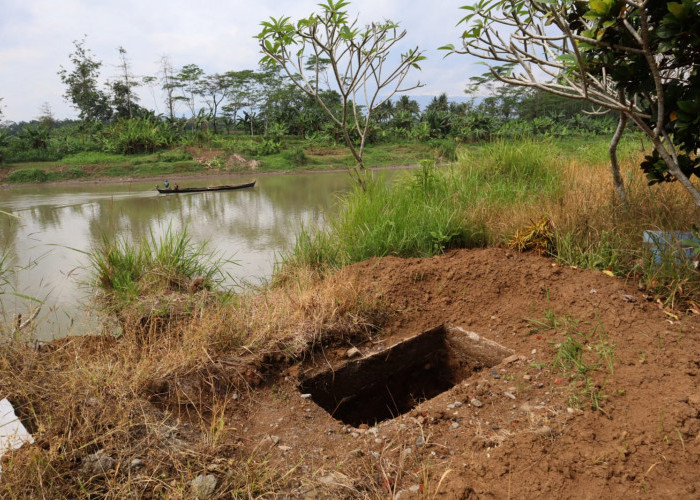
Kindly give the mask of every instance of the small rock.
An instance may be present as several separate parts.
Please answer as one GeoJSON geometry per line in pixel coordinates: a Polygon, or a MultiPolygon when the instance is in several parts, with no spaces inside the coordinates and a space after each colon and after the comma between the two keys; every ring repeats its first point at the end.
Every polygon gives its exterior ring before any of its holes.
{"type": "Polygon", "coordinates": [[[353,450],[348,453],[348,456],[353,457],[360,457],[364,456],[364,452],[360,449],[359,448],[353,450]]]}
{"type": "Polygon", "coordinates": [[[335,471],[319,478],[319,482],[325,484],[345,484],[348,478],[343,474],[337,471],[335,471]]]}
{"type": "Polygon", "coordinates": [[[371,451],[371,455],[376,459],[382,458],[380,453],[375,451],[371,451]]]}
{"type": "Polygon", "coordinates": [[[523,379],[526,381],[530,381],[532,379],[531,375],[525,374],[524,376],[523,374],[523,379]]]}
{"type": "Polygon", "coordinates": [[[374,439],[375,443],[380,444],[383,442],[383,439],[378,437],[374,439]]]}
{"type": "Polygon", "coordinates": [[[114,458],[107,454],[104,449],[101,449],[96,452],[88,456],[83,459],[82,470],[90,474],[102,474],[107,472],[113,468],[116,462],[114,458]]]}
{"type": "Polygon", "coordinates": [[[278,448],[280,450],[284,452],[289,451],[292,449],[290,446],[283,445],[279,445],[278,448]]]}
{"type": "Polygon", "coordinates": [[[533,349],[531,352],[532,355],[533,353],[533,355],[537,353],[537,349],[533,349]]]}
{"type": "Polygon", "coordinates": [[[633,296],[625,294],[624,296],[623,294],[623,299],[625,302],[634,303],[638,300],[633,296]]]}
{"type": "Polygon", "coordinates": [[[592,289],[588,292],[592,295],[597,293],[597,290],[596,289],[592,289]]]}
{"type": "Polygon", "coordinates": [[[455,401],[457,402],[453,403],[453,407],[456,408],[458,408],[464,405],[463,404],[461,401],[455,401]]]}
{"type": "Polygon", "coordinates": [[[535,434],[544,437],[555,437],[558,433],[554,430],[548,426],[543,426],[534,431],[535,434]]]}
{"type": "Polygon", "coordinates": [[[418,493],[420,490],[420,485],[414,485],[410,487],[409,486],[409,491],[413,493],[418,493]]]}
{"type": "Polygon", "coordinates": [[[460,427],[460,424],[458,422],[454,422],[451,424],[451,428],[454,429],[456,429],[460,427]]]}
{"type": "Polygon", "coordinates": [[[351,347],[346,353],[346,357],[348,358],[352,358],[361,355],[361,351],[357,348],[356,347],[351,347]]]}
{"type": "Polygon", "coordinates": [[[141,459],[137,458],[136,458],[132,460],[131,461],[129,465],[130,468],[133,469],[143,466],[143,462],[141,459]]]}
{"type": "Polygon", "coordinates": [[[352,432],[351,435],[351,437],[355,438],[359,438],[360,434],[356,432],[352,432]]]}
{"type": "Polygon", "coordinates": [[[475,407],[479,408],[483,406],[483,403],[477,399],[476,398],[472,398],[470,401],[470,404],[475,407]]]}
{"type": "Polygon", "coordinates": [[[503,358],[502,364],[510,364],[518,360],[519,358],[520,357],[516,354],[512,354],[514,355],[509,356],[504,359],[503,358]]]}
{"type": "Polygon", "coordinates": [[[310,399],[312,396],[312,394],[308,393],[304,394],[301,394],[301,398],[304,399],[310,399]]]}
{"type": "Polygon", "coordinates": [[[425,440],[422,435],[421,437],[418,437],[416,441],[416,445],[417,447],[421,447],[424,446],[425,442],[425,440]]]}
{"type": "Polygon", "coordinates": [[[276,445],[277,444],[279,443],[280,439],[278,436],[272,435],[270,437],[271,442],[276,445]]]}
{"type": "Polygon", "coordinates": [[[516,399],[515,395],[510,392],[505,392],[502,394],[507,397],[514,400],[515,399],[516,399]]]}
{"type": "Polygon", "coordinates": [[[193,494],[196,498],[205,499],[213,495],[217,485],[217,480],[214,475],[208,474],[210,475],[200,475],[191,481],[189,483],[193,494]]]}
{"type": "Polygon", "coordinates": [[[411,455],[412,455],[413,452],[411,447],[406,447],[402,452],[402,456],[405,458],[411,455]]]}
{"type": "Polygon", "coordinates": [[[500,429],[499,425],[495,424],[493,424],[492,427],[492,429],[497,431],[498,430],[500,429]]]}

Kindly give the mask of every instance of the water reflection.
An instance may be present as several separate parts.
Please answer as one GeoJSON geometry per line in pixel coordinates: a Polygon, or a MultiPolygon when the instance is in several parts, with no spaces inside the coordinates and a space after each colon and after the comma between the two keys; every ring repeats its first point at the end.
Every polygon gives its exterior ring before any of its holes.
{"type": "MultiPolygon", "coordinates": [[[[79,281],[88,279],[85,253],[98,243],[104,234],[124,236],[134,241],[151,232],[157,237],[170,226],[178,230],[187,225],[192,239],[197,242],[209,241],[209,248],[237,261],[226,269],[235,279],[255,282],[270,276],[277,255],[291,246],[301,225],[323,224],[324,215],[334,208],[338,194],[348,189],[352,182],[346,173],[318,173],[314,174],[260,176],[254,189],[171,195],[158,195],[152,182],[124,184],[87,184],[76,186],[36,186],[0,191],[0,210],[17,215],[19,219],[0,215],[0,252],[10,256],[13,265],[20,268],[13,281],[17,293],[47,301],[42,312],[39,336],[44,339],[78,333],[85,328],[86,289],[79,286],[79,281]]],[[[30,303],[7,294],[1,296],[6,314],[26,313],[30,303]]],[[[240,178],[208,178],[181,182],[181,186],[223,184],[241,182],[240,178]]]]}

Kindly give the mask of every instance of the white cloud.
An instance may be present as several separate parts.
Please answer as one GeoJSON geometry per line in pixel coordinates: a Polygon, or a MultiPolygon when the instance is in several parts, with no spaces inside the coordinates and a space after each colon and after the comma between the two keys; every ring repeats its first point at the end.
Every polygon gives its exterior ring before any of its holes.
{"type": "MultiPolygon", "coordinates": [[[[260,30],[260,21],[284,15],[297,19],[316,11],[318,0],[281,1],[263,0],[254,3],[241,0],[198,2],[179,0],[124,0],[119,2],[103,0],[4,0],[0,22],[0,97],[4,97],[4,118],[17,121],[35,118],[42,102],[49,102],[58,118],[75,116],[75,111],[61,98],[65,90],[57,75],[60,65],[70,69],[69,55],[73,50],[72,42],[87,35],[86,45],[103,64],[101,75],[105,80],[117,74],[118,46],[126,49],[134,73],[139,75],[156,74],[161,56],[169,56],[175,68],[193,62],[209,73],[257,67],[260,56],[254,35],[260,30]]],[[[471,66],[468,58],[453,55],[445,61],[437,46],[456,42],[460,31],[455,25],[460,17],[459,2],[444,0],[408,3],[397,0],[356,0],[349,5],[349,12],[358,13],[361,23],[388,18],[399,22],[409,32],[398,49],[403,50],[417,46],[426,50],[429,59],[422,64],[423,71],[411,76],[428,84],[414,93],[462,95],[468,76],[484,72],[481,68],[471,66]]],[[[143,103],[151,107],[153,99],[147,89],[141,89],[143,103]]]]}

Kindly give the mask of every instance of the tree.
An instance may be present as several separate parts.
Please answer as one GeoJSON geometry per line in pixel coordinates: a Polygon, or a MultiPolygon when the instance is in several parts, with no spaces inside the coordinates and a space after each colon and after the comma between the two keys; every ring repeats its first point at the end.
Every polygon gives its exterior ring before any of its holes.
{"type": "Polygon", "coordinates": [[[54,128],[56,124],[56,121],[52,111],[50,103],[44,102],[40,108],[40,115],[37,119],[40,123],[45,129],[50,130],[54,128]]]}
{"type": "Polygon", "coordinates": [[[442,48],[455,52],[473,55],[493,62],[489,67],[494,77],[505,83],[535,88],[560,96],[587,101],[620,117],[610,145],[611,168],[615,190],[621,200],[625,201],[625,191],[616,156],[616,147],[629,119],[652,141],[654,153],[641,165],[652,182],[678,180],[693,198],[696,206],[700,207],[700,192],[688,177],[700,174],[700,160],[692,154],[700,145],[700,34],[700,6],[691,0],[676,2],[659,2],[648,0],[598,0],[587,2],[564,0],[480,0],[474,5],[463,7],[468,13],[460,22],[466,26],[460,48],[449,45],[442,48]]]}
{"type": "Polygon", "coordinates": [[[200,79],[204,75],[204,71],[195,64],[189,64],[182,67],[178,73],[174,78],[176,88],[180,89],[182,94],[173,98],[177,101],[182,101],[186,103],[191,113],[193,122],[197,115],[196,104],[196,97],[198,94],[200,79]]]}
{"type": "Polygon", "coordinates": [[[131,73],[129,61],[126,56],[127,52],[121,45],[118,49],[120,60],[119,68],[120,70],[120,79],[113,82],[108,83],[108,87],[112,90],[112,105],[114,106],[115,114],[119,117],[131,118],[135,115],[138,108],[136,104],[139,100],[138,96],[134,93],[133,89],[139,85],[131,73]]]}
{"type": "Polygon", "coordinates": [[[165,103],[168,111],[168,115],[171,120],[174,120],[175,116],[175,91],[178,87],[178,84],[175,78],[172,65],[169,58],[166,56],[162,56],[160,62],[161,68],[160,73],[162,88],[165,93],[165,103]]]}
{"type": "Polygon", "coordinates": [[[62,67],[58,73],[62,82],[68,87],[63,97],[73,104],[74,108],[78,110],[80,119],[88,123],[108,120],[111,116],[111,110],[108,97],[104,92],[98,89],[99,70],[102,65],[101,61],[96,60],[89,49],[85,47],[86,39],[73,42],[75,50],[69,57],[74,67],[71,72],[62,67]]]}
{"type": "Polygon", "coordinates": [[[227,93],[226,103],[222,108],[222,112],[235,124],[238,120],[238,112],[242,109],[249,106],[253,72],[252,70],[244,70],[242,71],[231,71],[226,73],[229,86],[227,93]]]}
{"type": "Polygon", "coordinates": [[[350,3],[343,0],[327,0],[320,5],[321,11],[292,24],[289,17],[272,18],[262,23],[263,29],[257,36],[264,56],[261,62],[266,65],[280,65],[292,82],[304,92],[315,99],[331,119],[342,131],[344,140],[358,164],[350,172],[364,189],[365,185],[365,170],[363,155],[373,113],[376,108],[395,94],[417,88],[421,83],[403,88],[403,82],[411,68],[419,68],[418,63],[425,58],[417,47],[401,55],[396,67],[390,68],[388,59],[392,49],[405,37],[406,31],[400,31],[398,24],[388,20],[360,28],[356,19],[351,21],[346,10],[342,10],[350,3]],[[326,71],[330,71],[332,84],[340,95],[342,104],[338,113],[334,113],[323,98],[321,83],[326,71]],[[357,145],[351,136],[352,130],[360,140],[357,145]]]}
{"type": "Polygon", "coordinates": [[[231,85],[229,78],[229,73],[217,74],[204,76],[197,84],[197,92],[204,100],[209,108],[214,127],[214,133],[218,133],[217,124],[217,118],[219,107],[226,97],[231,85]]]}

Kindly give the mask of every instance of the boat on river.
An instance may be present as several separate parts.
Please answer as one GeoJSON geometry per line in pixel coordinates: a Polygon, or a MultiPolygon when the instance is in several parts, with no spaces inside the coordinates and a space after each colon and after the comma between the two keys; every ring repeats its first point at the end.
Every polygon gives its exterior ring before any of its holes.
{"type": "Polygon", "coordinates": [[[246,183],[234,185],[226,185],[206,187],[197,187],[183,188],[179,187],[175,188],[160,188],[157,184],[156,187],[159,193],[164,194],[187,193],[201,192],[234,190],[254,187],[256,180],[246,183]]]}

